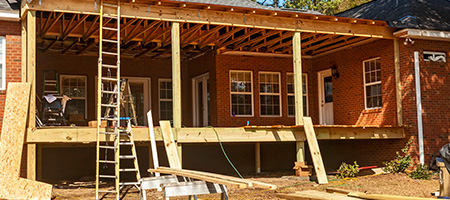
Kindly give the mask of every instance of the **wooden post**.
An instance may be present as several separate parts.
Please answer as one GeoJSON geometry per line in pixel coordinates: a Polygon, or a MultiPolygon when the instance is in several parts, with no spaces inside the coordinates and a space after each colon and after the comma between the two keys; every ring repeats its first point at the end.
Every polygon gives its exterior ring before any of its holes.
{"type": "MultiPolygon", "coordinates": [[[[294,83],[295,105],[295,125],[303,125],[303,96],[302,75],[301,40],[301,32],[295,31],[293,37],[293,59],[294,83]]],[[[304,162],[305,160],[304,141],[296,141],[296,158],[297,162],[304,162]]]]}
{"type": "Polygon", "coordinates": [[[36,144],[27,144],[27,179],[34,180],[36,180],[36,144]]]}
{"type": "Polygon", "coordinates": [[[22,42],[21,51],[21,82],[27,82],[27,22],[26,18],[23,20],[21,20],[21,44],[22,42]]]}
{"type": "Polygon", "coordinates": [[[260,142],[256,142],[255,145],[255,169],[256,173],[261,173],[261,161],[260,146],[260,142]]]}
{"type": "MultiPolygon", "coordinates": [[[[179,139],[178,138],[178,131],[182,124],[181,119],[181,72],[180,49],[180,37],[179,22],[172,22],[171,37],[172,43],[172,83],[173,101],[172,99],[173,107],[173,125],[175,129],[175,140],[179,139]]],[[[182,159],[182,146],[178,142],[177,149],[179,158],[180,156],[180,162],[182,159]]]]}
{"type": "Polygon", "coordinates": [[[400,58],[399,47],[399,43],[398,39],[394,39],[394,53],[395,71],[396,91],[396,95],[397,115],[397,122],[399,126],[402,126],[403,125],[403,121],[402,114],[403,116],[402,107],[402,89],[401,84],[400,65],[400,58]]]}

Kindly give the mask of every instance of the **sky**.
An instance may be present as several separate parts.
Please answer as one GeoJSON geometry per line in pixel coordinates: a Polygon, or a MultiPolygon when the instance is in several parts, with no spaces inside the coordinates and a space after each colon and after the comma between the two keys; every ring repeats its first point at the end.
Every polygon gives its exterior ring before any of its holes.
{"type": "MultiPolygon", "coordinates": [[[[265,2],[264,3],[264,5],[270,5],[274,3],[274,0],[256,0],[256,2],[261,3],[265,2]]],[[[286,0],[278,0],[278,5],[279,7],[284,5],[286,0]]]]}

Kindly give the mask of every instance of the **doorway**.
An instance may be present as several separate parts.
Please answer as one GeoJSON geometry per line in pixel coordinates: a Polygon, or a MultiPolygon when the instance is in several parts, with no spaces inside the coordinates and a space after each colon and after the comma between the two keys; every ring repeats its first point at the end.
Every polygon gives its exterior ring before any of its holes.
{"type": "Polygon", "coordinates": [[[319,99],[319,114],[320,124],[323,125],[334,125],[333,106],[333,92],[332,79],[332,75],[331,68],[327,70],[319,71],[318,74],[318,88],[319,95],[318,93],[319,99]]]}
{"type": "Polygon", "coordinates": [[[193,102],[193,123],[194,127],[202,127],[209,126],[210,119],[209,108],[210,95],[209,94],[209,73],[205,73],[192,79],[193,102]]]}

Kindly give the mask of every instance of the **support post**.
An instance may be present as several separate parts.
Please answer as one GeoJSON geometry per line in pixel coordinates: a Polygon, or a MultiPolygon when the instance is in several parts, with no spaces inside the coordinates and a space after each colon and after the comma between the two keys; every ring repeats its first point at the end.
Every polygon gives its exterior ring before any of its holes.
{"type": "Polygon", "coordinates": [[[401,126],[403,125],[403,121],[402,102],[402,89],[401,84],[400,65],[400,60],[399,45],[399,41],[398,39],[394,39],[394,53],[395,71],[396,91],[396,95],[397,115],[397,123],[400,127],[401,126]]]}
{"type": "MultiPolygon", "coordinates": [[[[295,108],[295,125],[303,125],[303,96],[302,75],[301,40],[301,32],[295,31],[293,37],[293,60],[294,82],[295,108]]],[[[296,141],[296,158],[297,162],[304,162],[305,160],[304,141],[296,141]]]]}
{"type": "Polygon", "coordinates": [[[31,83],[30,103],[29,107],[28,128],[32,128],[35,127],[35,115],[36,101],[35,103],[36,97],[36,82],[35,78],[36,68],[36,39],[36,11],[27,11],[27,15],[26,19],[27,23],[26,31],[27,39],[27,45],[26,49],[27,53],[27,58],[26,62],[27,70],[27,82],[31,83]]]}
{"type": "MultiPolygon", "coordinates": [[[[172,22],[171,37],[172,43],[171,41],[172,51],[172,88],[173,96],[172,94],[173,100],[172,99],[173,107],[173,126],[175,129],[175,134],[174,136],[176,141],[178,138],[178,131],[181,127],[182,122],[181,121],[181,72],[180,49],[180,31],[179,22],[172,22]]],[[[182,159],[182,147],[179,142],[177,145],[178,154],[180,158],[180,164],[182,159]]]]}
{"type": "Polygon", "coordinates": [[[260,146],[260,142],[256,142],[255,145],[255,172],[257,173],[261,173],[261,161],[260,146]]]}
{"type": "Polygon", "coordinates": [[[27,22],[26,18],[23,20],[21,20],[21,44],[22,42],[21,51],[21,82],[27,82],[27,22]]]}
{"type": "Polygon", "coordinates": [[[27,179],[34,180],[36,180],[36,144],[27,144],[27,179]]]}
{"type": "Polygon", "coordinates": [[[424,151],[423,134],[422,113],[421,91],[420,74],[419,53],[420,52],[416,51],[415,50],[414,55],[415,76],[416,96],[417,117],[418,131],[419,155],[420,163],[424,165],[424,151]]]}

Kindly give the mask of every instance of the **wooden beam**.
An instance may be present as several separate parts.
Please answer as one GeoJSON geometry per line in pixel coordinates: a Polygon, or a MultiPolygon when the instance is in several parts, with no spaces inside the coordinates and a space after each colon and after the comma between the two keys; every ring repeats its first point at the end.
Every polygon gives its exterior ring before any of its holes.
{"type": "Polygon", "coordinates": [[[399,44],[399,40],[397,39],[395,39],[393,40],[394,44],[394,56],[395,72],[396,92],[396,97],[397,117],[397,125],[402,126],[403,124],[403,118],[402,99],[402,89],[400,71],[400,57],[399,44]]]}
{"type": "MultiPolygon", "coordinates": [[[[393,32],[394,28],[388,27],[385,22],[377,21],[373,24],[358,24],[342,21],[332,21],[328,18],[318,19],[319,20],[311,19],[290,17],[277,16],[261,14],[245,15],[245,23],[242,19],[242,13],[236,12],[219,11],[211,9],[183,8],[173,7],[161,5],[156,5],[132,4],[126,3],[121,6],[121,13],[122,17],[137,18],[174,22],[201,23],[215,25],[241,26],[251,28],[257,28],[274,29],[292,31],[315,32],[315,33],[328,32],[335,34],[350,35],[368,37],[389,38],[393,38],[393,32]],[[160,11],[158,12],[148,12],[149,9],[153,11],[160,11]]],[[[92,1],[86,0],[67,0],[63,5],[56,0],[49,0],[48,2],[39,5],[39,1],[35,1],[27,2],[28,9],[43,11],[53,11],[99,15],[98,11],[92,6],[92,1]]]]}
{"type": "MultiPolygon", "coordinates": [[[[157,25],[158,25],[152,32],[152,33],[156,32],[156,31],[162,24],[162,22],[160,21],[153,21],[153,22],[143,27],[144,28],[134,35],[131,35],[131,33],[128,35],[126,37],[123,45],[125,45],[129,43],[129,42],[135,38],[136,38],[147,32],[149,30],[157,25]]],[[[151,35],[150,33],[149,35],[151,35]]]]}
{"type": "Polygon", "coordinates": [[[87,43],[85,48],[82,49],[78,52],[76,53],[79,55],[83,54],[84,52],[95,46],[96,42],[95,44],[95,40],[91,40],[91,41],[87,43]]]}
{"type": "MultiPolygon", "coordinates": [[[[255,46],[251,47],[249,51],[253,51],[262,47],[263,47],[267,46],[272,45],[282,40],[288,38],[293,36],[291,35],[295,34],[292,32],[288,32],[286,33],[285,33],[279,37],[275,39],[269,40],[271,41],[264,42],[255,46]]],[[[300,32],[299,33],[300,35],[300,32]]]]}
{"type": "MultiPolygon", "coordinates": [[[[207,37],[211,36],[215,34],[221,29],[225,27],[226,26],[216,26],[216,27],[210,30],[202,35],[199,36],[188,41],[186,41],[182,44],[182,48],[186,47],[189,44],[203,39],[207,37]]],[[[205,44],[200,44],[200,48],[203,48],[205,44]]],[[[205,41],[207,41],[206,39],[205,41]]]]}
{"type": "Polygon", "coordinates": [[[58,21],[61,17],[62,15],[63,17],[63,13],[58,13],[58,15],[53,19],[52,23],[47,26],[48,27],[43,27],[43,30],[40,36],[41,36],[42,39],[46,34],[48,30],[49,31],[58,21]]]}
{"type": "Polygon", "coordinates": [[[141,45],[141,42],[135,42],[135,43],[131,45],[125,49],[121,51],[121,54],[123,54],[130,51],[135,48],[141,45]]]}
{"type": "Polygon", "coordinates": [[[58,38],[57,38],[51,42],[43,51],[44,53],[48,51],[51,47],[53,47],[58,40],[58,38]]]}
{"type": "Polygon", "coordinates": [[[78,44],[79,40],[78,42],[79,39],[77,38],[76,40],[65,49],[60,53],[64,54],[66,53],[71,49],[77,44],[78,44]]]}
{"type": "Polygon", "coordinates": [[[171,30],[172,46],[172,88],[173,96],[172,94],[173,100],[172,99],[173,107],[173,122],[174,128],[181,128],[182,123],[181,118],[182,113],[181,112],[181,72],[180,49],[180,32],[179,34],[180,22],[173,22],[171,30]]]}
{"type": "Polygon", "coordinates": [[[348,37],[342,37],[336,40],[334,40],[340,36],[338,35],[325,35],[321,37],[310,42],[308,45],[311,44],[309,47],[305,48],[302,49],[302,52],[306,52],[308,51],[317,49],[323,46],[324,46],[340,41],[350,38],[348,37]],[[313,43],[320,42],[318,41],[322,41],[323,42],[315,45],[312,45],[313,43]]]}
{"type": "Polygon", "coordinates": [[[124,38],[123,45],[125,45],[125,42],[129,40],[127,39],[131,36],[130,35],[134,34],[134,33],[139,26],[140,28],[143,21],[144,23],[144,19],[140,19],[136,24],[131,30],[132,31],[128,32],[125,36],[122,37],[124,38]]]}
{"type": "Polygon", "coordinates": [[[302,78],[303,78],[302,73],[302,67],[301,46],[301,32],[296,31],[298,32],[294,32],[293,41],[293,60],[294,84],[295,106],[295,124],[298,125],[303,125],[303,88],[302,83],[303,85],[302,78]]]}
{"type": "Polygon", "coordinates": [[[313,162],[317,178],[319,184],[327,184],[328,180],[326,176],[326,173],[319,147],[316,136],[313,126],[312,121],[310,117],[303,117],[303,118],[305,133],[313,162]]]}
{"type": "Polygon", "coordinates": [[[27,82],[27,76],[28,72],[27,67],[27,20],[25,19],[23,20],[21,20],[21,82],[27,82]]]}
{"type": "MultiPolygon", "coordinates": [[[[99,19],[99,16],[96,16],[90,26],[87,30],[83,32],[82,37],[85,42],[88,38],[89,40],[90,34],[88,37],[88,33],[89,34],[93,31],[91,30],[95,28],[93,27],[98,27],[98,25],[96,24],[99,19]]],[[[93,34],[92,32],[91,36],[93,34]]]]}
{"type": "Polygon", "coordinates": [[[360,38],[356,38],[349,40],[346,39],[346,41],[341,43],[337,44],[327,47],[317,50],[313,51],[313,54],[317,54],[328,51],[334,49],[344,46],[349,45],[362,41],[366,40],[370,40],[370,38],[358,37],[360,38]]]}
{"type": "Polygon", "coordinates": [[[231,41],[226,42],[222,44],[217,47],[219,49],[223,47],[225,47],[231,44],[235,43],[239,43],[244,40],[250,37],[251,35],[256,34],[263,31],[263,29],[254,29],[250,31],[251,32],[245,33],[245,34],[230,40],[231,41]]]}
{"type": "Polygon", "coordinates": [[[154,51],[160,48],[161,47],[161,43],[158,43],[154,46],[148,47],[147,49],[141,52],[134,56],[134,58],[137,58],[142,56],[146,54],[154,51]]]}
{"type": "Polygon", "coordinates": [[[28,118],[28,127],[35,127],[35,120],[36,98],[36,11],[28,11],[27,14],[27,32],[26,30],[27,36],[27,62],[26,60],[27,66],[27,82],[31,84],[31,91],[30,96],[31,96],[30,100],[28,118]]]}
{"type": "Polygon", "coordinates": [[[160,123],[162,135],[167,156],[170,168],[177,169],[181,169],[181,164],[177,151],[177,145],[174,139],[174,137],[170,123],[170,121],[164,121],[166,120],[158,122],[160,123]]]}
{"type": "Polygon", "coordinates": [[[234,34],[240,31],[246,29],[242,27],[233,27],[235,28],[230,31],[227,31],[226,33],[222,35],[217,38],[216,46],[220,46],[225,42],[227,41],[229,37],[230,37],[234,34]]]}
{"type": "Polygon", "coordinates": [[[67,28],[65,32],[63,33],[62,40],[64,40],[68,37],[70,33],[84,22],[89,15],[84,15],[81,19],[77,21],[77,23],[73,26],[69,28],[69,25],[67,28]]]}
{"type": "Polygon", "coordinates": [[[292,46],[292,40],[290,40],[290,41],[282,43],[282,41],[280,41],[281,43],[277,45],[271,47],[266,50],[269,52],[274,51],[274,50],[288,46],[292,46]]]}
{"type": "Polygon", "coordinates": [[[255,38],[246,42],[244,42],[240,44],[235,46],[234,50],[237,50],[245,46],[249,45],[256,44],[265,39],[274,35],[282,33],[280,32],[282,31],[266,30],[265,30],[262,35],[257,38],[255,38]]]}

